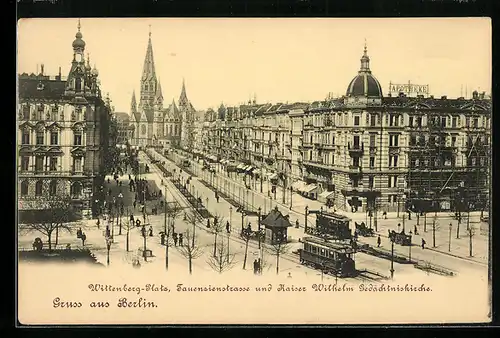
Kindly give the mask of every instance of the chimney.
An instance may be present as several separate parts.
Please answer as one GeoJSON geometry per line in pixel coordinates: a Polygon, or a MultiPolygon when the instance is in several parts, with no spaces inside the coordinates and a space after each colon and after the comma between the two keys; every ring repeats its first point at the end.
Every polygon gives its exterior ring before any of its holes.
{"type": "Polygon", "coordinates": [[[38,63],[36,66],[36,75],[39,75],[38,67],[38,63]]]}
{"type": "Polygon", "coordinates": [[[59,76],[58,80],[62,80],[61,71],[61,67],[59,67],[59,71],[58,78],[59,76]]]}
{"type": "Polygon", "coordinates": [[[44,75],[44,65],[42,62],[41,67],[41,75],[44,75]]]}

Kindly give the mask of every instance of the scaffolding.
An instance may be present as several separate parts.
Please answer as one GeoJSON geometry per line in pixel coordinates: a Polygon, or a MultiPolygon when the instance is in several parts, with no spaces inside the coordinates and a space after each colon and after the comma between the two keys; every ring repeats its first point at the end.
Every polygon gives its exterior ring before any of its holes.
{"type": "Polygon", "coordinates": [[[486,135],[486,130],[476,125],[471,126],[469,116],[465,127],[454,131],[446,126],[446,117],[438,113],[430,113],[426,128],[411,129],[410,134],[411,141],[408,153],[408,191],[407,208],[422,212],[439,211],[456,211],[462,208],[464,200],[470,210],[483,210],[488,199],[489,185],[488,181],[489,167],[489,147],[486,135]],[[459,138],[465,135],[465,145],[459,148],[459,138]]]}

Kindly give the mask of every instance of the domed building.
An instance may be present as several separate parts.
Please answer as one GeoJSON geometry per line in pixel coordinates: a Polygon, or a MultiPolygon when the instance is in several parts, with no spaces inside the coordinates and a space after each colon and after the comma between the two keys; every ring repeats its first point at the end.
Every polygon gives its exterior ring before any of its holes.
{"type": "Polygon", "coordinates": [[[66,79],[62,77],[60,67],[59,74],[54,77],[45,74],[43,65],[39,74],[19,74],[19,80],[18,151],[19,155],[18,186],[19,216],[20,222],[30,217],[34,217],[41,221],[42,210],[56,201],[70,202],[79,215],[88,218],[96,215],[99,207],[98,203],[104,199],[99,189],[104,181],[104,174],[110,168],[105,165],[112,165],[109,159],[109,151],[113,146],[110,140],[109,128],[111,117],[110,101],[102,98],[97,68],[91,69],[89,56],[86,61],[84,55],[86,44],[82,36],[80,21],[78,21],[78,30],[71,45],[72,53],[70,69],[66,79]]]}
{"type": "Polygon", "coordinates": [[[344,103],[349,106],[353,106],[370,105],[374,106],[382,104],[382,99],[383,95],[382,88],[378,80],[373,75],[370,69],[370,59],[367,53],[367,47],[365,43],[363,56],[361,58],[361,65],[357,75],[352,79],[347,88],[346,95],[344,103]]]}

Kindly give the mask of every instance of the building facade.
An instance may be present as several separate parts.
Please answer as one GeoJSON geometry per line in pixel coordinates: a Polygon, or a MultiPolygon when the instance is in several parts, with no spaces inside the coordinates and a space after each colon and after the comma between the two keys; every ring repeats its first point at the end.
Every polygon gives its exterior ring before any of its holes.
{"type": "Polygon", "coordinates": [[[125,145],[133,140],[134,136],[135,129],[133,123],[131,123],[129,114],[121,112],[113,113],[116,121],[117,129],[117,136],[116,143],[119,145],[125,145]]]}
{"type": "Polygon", "coordinates": [[[349,84],[344,96],[311,103],[275,104],[258,104],[254,101],[237,107],[220,107],[217,111],[207,111],[203,132],[204,150],[207,154],[251,165],[274,174],[285,193],[291,189],[314,199],[329,199],[339,210],[393,211],[419,208],[423,206],[440,210],[454,210],[465,200],[471,202],[470,208],[480,209],[489,198],[490,176],[491,99],[474,91],[471,99],[425,96],[409,97],[402,93],[384,96],[379,82],[372,74],[366,46],[358,73],[349,84]],[[457,191],[465,191],[461,202],[457,201],[457,191]]]}
{"type": "Polygon", "coordinates": [[[91,68],[89,59],[84,59],[85,44],[78,22],[78,31],[72,44],[73,54],[70,71],[66,79],[62,78],[60,69],[58,76],[53,77],[45,75],[43,65],[40,74],[19,74],[18,129],[17,145],[18,157],[18,189],[19,211],[23,212],[31,210],[42,209],[44,200],[53,198],[70,197],[76,209],[82,212],[83,217],[91,217],[95,199],[98,195],[106,170],[105,161],[110,140],[108,131],[111,117],[109,102],[102,99],[97,68],[91,68]]]}
{"type": "Polygon", "coordinates": [[[133,137],[130,144],[142,147],[152,146],[161,147],[179,147],[183,146],[188,148],[193,142],[191,131],[193,127],[195,110],[187,96],[185,84],[183,80],[180,96],[177,105],[174,99],[166,108],[164,105],[164,100],[160,81],[156,75],[152,43],[150,32],[140,85],[140,94],[139,101],[137,104],[135,90],[132,95],[130,111],[130,120],[134,130],[133,137]]]}

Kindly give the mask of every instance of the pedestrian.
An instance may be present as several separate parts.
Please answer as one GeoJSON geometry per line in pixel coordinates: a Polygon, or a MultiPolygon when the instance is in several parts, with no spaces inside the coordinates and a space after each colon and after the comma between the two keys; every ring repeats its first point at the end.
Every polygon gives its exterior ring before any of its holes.
{"type": "Polygon", "coordinates": [[[210,228],[210,219],[207,219],[207,228],[210,228]]]}
{"type": "Polygon", "coordinates": [[[162,232],[160,234],[161,241],[161,245],[165,245],[165,234],[166,233],[162,232]]]}
{"type": "Polygon", "coordinates": [[[384,219],[387,219],[387,212],[385,211],[384,210],[383,215],[384,219]]]}
{"type": "Polygon", "coordinates": [[[288,274],[287,278],[292,278],[291,272],[288,272],[288,274]]]}
{"type": "Polygon", "coordinates": [[[86,236],[86,234],[84,233],[82,233],[81,238],[82,242],[82,246],[85,246],[86,236]]]}
{"type": "Polygon", "coordinates": [[[228,220],[226,223],[226,230],[229,235],[230,232],[230,224],[228,220]]]}
{"type": "Polygon", "coordinates": [[[258,270],[258,263],[257,259],[255,259],[253,265],[254,274],[257,274],[258,270]]]}
{"type": "Polygon", "coordinates": [[[108,184],[110,184],[110,178],[108,178],[107,181],[108,184]]]}
{"type": "Polygon", "coordinates": [[[153,237],[153,230],[152,226],[150,226],[149,231],[149,236],[152,237],[153,237]]]}
{"type": "Polygon", "coordinates": [[[418,232],[416,224],[414,227],[414,234],[417,235],[418,235],[418,232]]]}
{"type": "Polygon", "coordinates": [[[137,203],[137,202],[135,199],[133,203],[133,207],[135,210],[137,203]]]}
{"type": "Polygon", "coordinates": [[[173,233],[174,246],[177,246],[178,238],[178,236],[176,232],[173,233]]]}
{"type": "Polygon", "coordinates": [[[130,223],[133,224],[134,224],[135,220],[134,222],[134,218],[133,214],[130,214],[130,223]]]}
{"type": "Polygon", "coordinates": [[[425,246],[426,242],[422,237],[421,242],[422,249],[425,249],[425,246]]]}
{"type": "Polygon", "coordinates": [[[131,180],[131,176],[132,175],[128,174],[128,178],[130,182],[132,179],[131,180]]]}
{"type": "Polygon", "coordinates": [[[299,228],[300,226],[298,218],[295,223],[295,228],[299,228]]]}
{"type": "Polygon", "coordinates": [[[377,241],[377,247],[380,247],[381,243],[381,238],[379,234],[377,241]]]}
{"type": "Polygon", "coordinates": [[[100,221],[98,218],[96,224],[97,224],[97,228],[100,229],[100,221]]]}
{"type": "Polygon", "coordinates": [[[181,234],[183,233],[179,234],[179,239],[178,237],[179,245],[180,246],[182,247],[183,245],[183,234],[181,234]]]}

